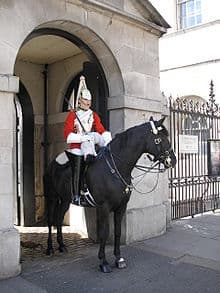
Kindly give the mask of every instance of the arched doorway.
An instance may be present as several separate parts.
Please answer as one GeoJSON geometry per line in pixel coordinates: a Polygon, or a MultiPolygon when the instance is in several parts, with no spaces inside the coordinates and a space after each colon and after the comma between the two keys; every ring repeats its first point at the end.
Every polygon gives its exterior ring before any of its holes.
{"type": "Polygon", "coordinates": [[[33,115],[32,120],[24,119],[23,124],[25,129],[32,127],[32,144],[22,143],[23,162],[24,166],[29,172],[28,182],[24,176],[19,176],[23,181],[23,190],[27,190],[28,196],[18,197],[18,205],[19,209],[23,208],[24,215],[18,213],[19,217],[18,222],[26,226],[35,224],[36,225],[45,224],[44,212],[45,210],[43,188],[43,177],[44,169],[49,161],[66,148],[65,142],[63,138],[63,125],[65,118],[67,109],[64,98],[64,94],[68,97],[73,88],[77,88],[80,75],[85,75],[88,88],[91,90],[93,97],[93,109],[99,113],[105,126],[108,127],[107,99],[109,94],[106,77],[100,64],[97,58],[90,48],[78,38],[71,34],[61,30],[55,29],[39,29],[32,32],[29,37],[25,40],[19,52],[15,66],[15,73],[24,85],[21,85],[18,97],[21,99],[29,94],[30,102],[33,106],[31,111],[26,112],[33,115]],[[72,64],[68,72],[64,77],[60,72],[68,64],[72,64]],[[69,55],[62,55],[62,49],[64,46],[69,55]],[[28,151],[24,150],[24,145],[29,145],[28,151]],[[51,42],[56,42],[56,46],[51,46],[51,42]],[[76,52],[71,57],[71,49],[76,52]],[[29,156],[29,152],[33,152],[33,156],[29,156]],[[22,221],[22,217],[27,220],[22,221]],[[78,67],[75,66],[77,61],[78,67]]]}

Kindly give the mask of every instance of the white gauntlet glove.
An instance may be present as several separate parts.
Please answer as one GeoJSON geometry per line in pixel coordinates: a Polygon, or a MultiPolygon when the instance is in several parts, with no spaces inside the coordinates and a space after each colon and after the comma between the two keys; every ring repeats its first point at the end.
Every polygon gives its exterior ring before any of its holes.
{"type": "Polygon", "coordinates": [[[93,140],[92,137],[92,136],[85,134],[86,135],[82,135],[81,140],[81,142],[89,142],[93,140]]]}
{"type": "Polygon", "coordinates": [[[67,143],[80,143],[94,141],[93,137],[92,136],[88,134],[83,134],[85,135],[74,133],[70,133],[67,138],[67,143]]]}
{"type": "Polygon", "coordinates": [[[105,131],[102,135],[102,137],[104,141],[104,146],[106,146],[112,139],[111,132],[107,131],[105,131]]]}

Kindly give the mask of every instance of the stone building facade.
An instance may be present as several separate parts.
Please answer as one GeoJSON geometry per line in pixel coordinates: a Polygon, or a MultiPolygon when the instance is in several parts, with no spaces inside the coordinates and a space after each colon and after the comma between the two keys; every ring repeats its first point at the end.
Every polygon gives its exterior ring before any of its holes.
{"type": "MultiPolygon", "coordinates": [[[[152,115],[157,118],[167,114],[164,100],[160,92],[159,73],[158,40],[169,26],[149,1],[115,0],[110,1],[80,0],[51,0],[47,1],[21,0],[9,0],[0,2],[0,168],[0,278],[14,276],[20,272],[19,258],[20,240],[16,225],[31,226],[42,220],[44,212],[44,199],[42,179],[44,169],[48,162],[67,147],[63,137],[63,126],[67,112],[64,95],[68,96],[77,83],[80,75],[84,74],[93,95],[93,108],[101,114],[105,126],[110,129],[113,135],[136,124],[144,122],[152,115]]],[[[167,174],[163,174],[155,191],[145,196],[140,196],[134,192],[128,206],[123,223],[123,243],[144,239],[161,234],[166,230],[166,224],[169,217],[168,188],[167,174]]],[[[95,238],[96,214],[94,209],[86,215],[89,229],[88,235],[95,238]]],[[[154,184],[154,177],[149,175],[140,186],[140,190],[149,190],[154,184]]],[[[71,210],[64,221],[71,224],[71,210]]],[[[148,160],[143,156],[142,161],[148,160]]]]}
{"type": "Polygon", "coordinates": [[[216,0],[211,1],[207,0],[192,0],[194,1],[168,0],[163,1],[157,0],[151,0],[151,1],[167,21],[171,27],[166,34],[160,40],[160,67],[161,89],[167,97],[172,94],[173,98],[182,97],[199,98],[205,100],[209,100],[209,85],[211,80],[213,80],[216,98],[216,102],[220,103],[220,65],[219,42],[217,36],[220,29],[220,2],[216,0]]]}

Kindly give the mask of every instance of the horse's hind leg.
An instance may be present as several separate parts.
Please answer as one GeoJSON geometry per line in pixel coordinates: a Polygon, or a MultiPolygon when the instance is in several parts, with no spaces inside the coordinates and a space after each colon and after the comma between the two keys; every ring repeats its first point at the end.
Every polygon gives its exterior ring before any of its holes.
{"type": "Polygon", "coordinates": [[[52,232],[53,218],[56,201],[54,200],[52,200],[47,202],[48,216],[48,220],[47,218],[48,224],[48,237],[47,244],[46,255],[50,255],[52,253],[53,255],[54,251],[52,241],[52,232]]]}
{"type": "Polygon", "coordinates": [[[114,232],[115,236],[114,243],[114,254],[116,258],[115,263],[117,267],[121,269],[126,267],[126,263],[124,259],[124,258],[121,257],[120,245],[121,233],[121,225],[122,219],[126,209],[127,204],[125,204],[122,206],[114,212],[114,232]]]}
{"type": "Polygon", "coordinates": [[[107,262],[105,254],[105,249],[106,241],[109,235],[109,212],[107,208],[102,208],[98,209],[98,227],[100,246],[98,254],[98,256],[100,260],[100,268],[102,272],[107,273],[111,272],[111,269],[108,262],[107,262]]]}
{"type": "Polygon", "coordinates": [[[65,245],[64,246],[62,231],[62,227],[64,216],[69,207],[69,201],[62,201],[60,202],[59,203],[58,211],[57,226],[57,241],[59,245],[59,251],[62,252],[67,252],[67,249],[65,245]]]}

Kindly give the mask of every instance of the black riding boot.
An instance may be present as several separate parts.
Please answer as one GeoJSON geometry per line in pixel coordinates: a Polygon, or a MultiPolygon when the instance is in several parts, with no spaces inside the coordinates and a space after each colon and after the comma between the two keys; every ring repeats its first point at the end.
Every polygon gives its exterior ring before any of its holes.
{"type": "Polygon", "coordinates": [[[80,194],[81,187],[80,189],[81,181],[81,177],[84,171],[84,163],[83,158],[82,156],[72,155],[71,156],[71,160],[72,178],[72,204],[74,204],[80,206],[88,206],[87,202],[86,204],[84,197],[80,194]]]}
{"type": "Polygon", "coordinates": [[[91,164],[95,161],[96,157],[93,155],[89,154],[86,156],[85,163],[87,164],[91,164]]]}

